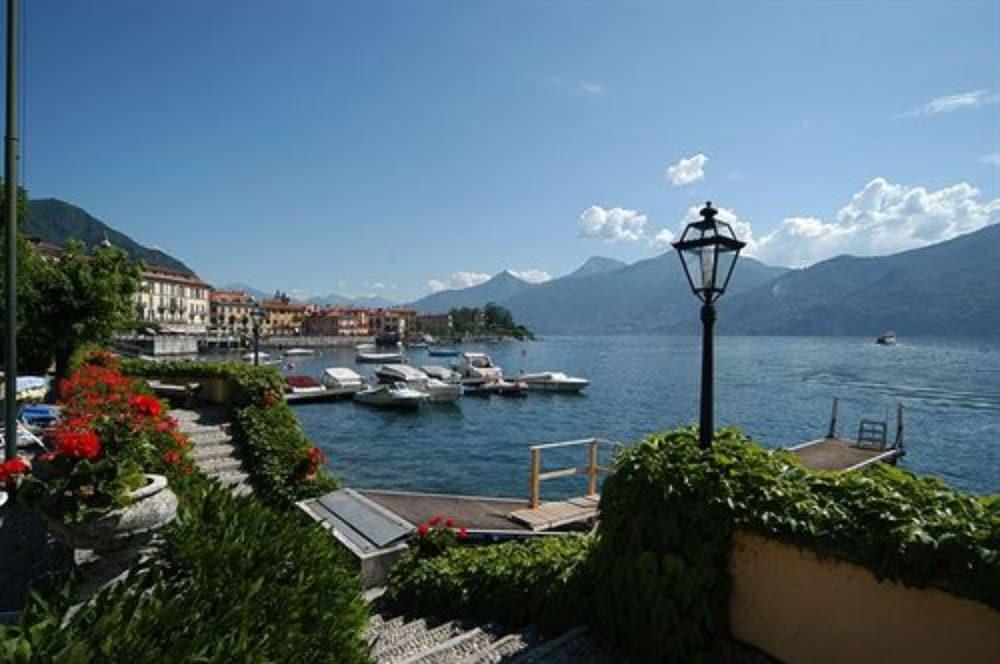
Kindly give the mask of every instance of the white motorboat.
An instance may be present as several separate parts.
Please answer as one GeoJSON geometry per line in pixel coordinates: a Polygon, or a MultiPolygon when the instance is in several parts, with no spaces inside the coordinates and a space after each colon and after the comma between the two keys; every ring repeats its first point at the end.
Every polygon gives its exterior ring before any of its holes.
{"type": "Polygon", "coordinates": [[[534,390],[560,392],[578,392],[589,385],[589,380],[582,378],[569,376],[562,372],[542,372],[538,373],[523,373],[518,376],[518,381],[525,383],[529,390],[534,390]]]}
{"type": "Polygon", "coordinates": [[[489,355],[481,353],[462,352],[454,366],[464,380],[471,382],[491,382],[503,380],[503,373],[501,368],[495,365],[489,355]]]}
{"type": "Polygon", "coordinates": [[[292,348],[285,351],[285,355],[290,357],[295,356],[308,356],[315,355],[316,353],[315,349],[302,348],[292,348]]]}
{"type": "Polygon", "coordinates": [[[311,376],[297,375],[287,375],[285,381],[289,392],[293,394],[319,394],[325,392],[325,388],[321,383],[311,376]]]}
{"type": "MultiPolygon", "coordinates": [[[[277,365],[281,364],[281,360],[272,358],[270,355],[264,352],[258,352],[258,364],[263,365],[277,365]]],[[[242,357],[246,362],[253,363],[254,361],[254,353],[250,352],[243,355],[242,357]]]]}
{"type": "Polygon", "coordinates": [[[429,377],[448,383],[459,383],[461,380],[461,375],[457,372],[444,366],[436,365],[423,365],[419,369],[429,377]]]}
{"type": "Polygon", "coordinates": [[[897,341],[895,333],[891,331],[890,331],[878,336],[876,339],[876,344],[883,345],[896,345],[897,341]]]}
{"type": "Polygon", "coordinates": [[[364,404],[384,408],[416,408],[429,399],[429,394],[416,390],[404,383],[395,383],[393,384],[380,384],[367,387],[354,394],[355,401],[364,404]]]}
{"type": "Polygon", "coordinates": [[[427,376],[424,372],[406,364],[388,364],[377,367],[375,374],[382,383],[404,383],[411,387],[428,395],[431,401],[438,402],[452,402],[458,399],[463,393],[462,386],[456,382],[451,383],[427,376]]]}
{"type": "Polygon", "coordinates": [[[356,355],[356,361],[360,363],[398,363],[403,361],[403,354],[400,352],[358,352],[356,355]]]}
{"type": "Polygon", "coordinates": [[[351,369],[347,368],[332,367],[326,369],[321,377],[321,381],[324,386],[331,389],[351,389],[360,390],[363,386],[362,376],[351,369]]]}

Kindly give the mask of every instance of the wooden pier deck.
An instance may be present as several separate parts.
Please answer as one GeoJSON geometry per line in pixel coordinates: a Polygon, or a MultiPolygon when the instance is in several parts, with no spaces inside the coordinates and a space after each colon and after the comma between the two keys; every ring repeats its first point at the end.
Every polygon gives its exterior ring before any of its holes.
{"type": "Polygon", "coordinates": [[[289,392],[284,395],[285,401],[290,405],[295,405],[351,398],[358,389],[347,387],[349,388],[326,388],[321,391],[305,392],[295,393],[289,392]]]}
{"type": "Polygon", "coordinates": [[[467,528],[471,532],[530,532],[530,528],[509,518],[510,513],[529,507],[528,500],[521,499],[383,490],[359,490],[360,494],[415,526],[437,516],[455,519],[456,523],[467,528]]]}
{"type": "Polygon", "coordinates": [[[814,470],[835,470],[846,471],[857,470],[878,462],[893,462],[904,454],[903,448],[884,449],[858,446],[856,442],[836,437],[831,437],[811,441],[786,449],[793,454],[807,467],[814,470]]]}

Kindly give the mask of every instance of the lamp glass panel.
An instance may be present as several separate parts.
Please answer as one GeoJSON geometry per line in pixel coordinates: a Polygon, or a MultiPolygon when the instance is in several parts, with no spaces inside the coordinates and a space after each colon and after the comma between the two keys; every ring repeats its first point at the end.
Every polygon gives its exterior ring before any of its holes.
{"type": "Polygon", "coordinates": [[[715,247],[710,245],[699,248],[700,258],[700,266],[701,288],[705,290],[711,290],[715,288],[717,263],[715,247]]]}
{"type": "Polygon", "coordinates": [[[736,251],[720,248],[717,259],[717,289],[723,292],[727,286],[732,269],[738,255],[736,251]]]}
{"type": "Polygon", "coordinates": [[[689,249],[681,252],[681,257],[684,262],[687,275],[692,289],[696,292],[702,288],[701,279],[701,270],[700,249],[689,249]]]}

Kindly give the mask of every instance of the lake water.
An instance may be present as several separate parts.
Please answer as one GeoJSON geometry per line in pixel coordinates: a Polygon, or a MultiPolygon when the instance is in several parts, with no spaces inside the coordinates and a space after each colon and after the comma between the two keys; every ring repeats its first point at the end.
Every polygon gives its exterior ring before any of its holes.
{"type": "MultiPolygon", "coordinates": [[[[413,413],[374,410],[349,401],[296,406],[295,411],[309,436],[327,453],[331,470],[349,486],[507,496],[526,496],[530,444],[596,436],[629,444],[648,434],[697,421],[701,339],[693,337],[615,336],[547,338],[543,341],[462,347],[488,352],[507,373],[557,369],[592,380],[582,395],[530,393],[526,398],[464,397],[455,405],[429,405],[413,413]]],[[[716,424],[736,424],[763,445],[777,447],[822,437],[826,430],[833,395],[842,398],[840,433],[855,436],[860,418],[885,419],[888,411],[892,432],[896,399],[904,403],[907,455],[899,465],[918,473],[939,476],[954,487],[978,493],[1000,493],[1000,340],[905,340],[895,347],[878,347],[868,338],[719,337],[716,341],[716,424]]],[[[328,350],[314,358],[297,358],[294,373],[319,375],[326,366],[347,366],[371,376],[374,365],[355,365],[353,349],[328,350]]],[[[583,491],[585,485],[582,477],[543,483],[543,499],[583,491]]],[[[546,468],[585,464],[584,449],[544,454],[546,468]]],[[[451,358],[429,358],[424,350],[409,351],[411,364],[447,364],[451,358]]]]}

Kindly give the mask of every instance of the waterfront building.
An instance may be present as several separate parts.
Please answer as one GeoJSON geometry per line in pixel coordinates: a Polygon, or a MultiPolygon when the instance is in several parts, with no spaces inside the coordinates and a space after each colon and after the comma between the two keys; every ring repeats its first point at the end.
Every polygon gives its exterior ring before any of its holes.
{"type": "Polygon", "coordinates": [[[248,332],[251,322],[251,313],[255,305],[254,298],[242,291],[231,291],[219,290],[211,292],[210,301],[210,321],[213,328],[217,331],[232,335],[248,332]]]}
{"type": "Polygon", "coordinates": [[[291,302],[285,299],[273,299],[264,301],[261,305],[265,313],[261,333],[266,336],[284,335],[297,335],[301,333],[303,322],[309,313],[315,310],[314,306],[301,303],[291,302]]]}
{"type": "Polygon", "coordinates": [[[302,329],[302,334],[310,336],[368,336],[370,332],[370,310],[360,307],[349,307],[333,306],[314,311],[303,320],[302,329]]]}
{"type": "Polygon", "coordinates": [[[415,309],[395,308],[378,308],[370,311],[370,334],[383,338],[389,338],[404,339],[408,331],[415,331],[415,324],[417,313],[415,309]]]}
{"type": "Polygon", "coordinates": [[[158,324],[160,331],[190,334],[201,334],[206,332],[210,316],[210,298],[211,286],[195,275],[160,267],[149,267],[143,270],[141,285],[133,297],[137,318],[142,321],[158,324]]]}

